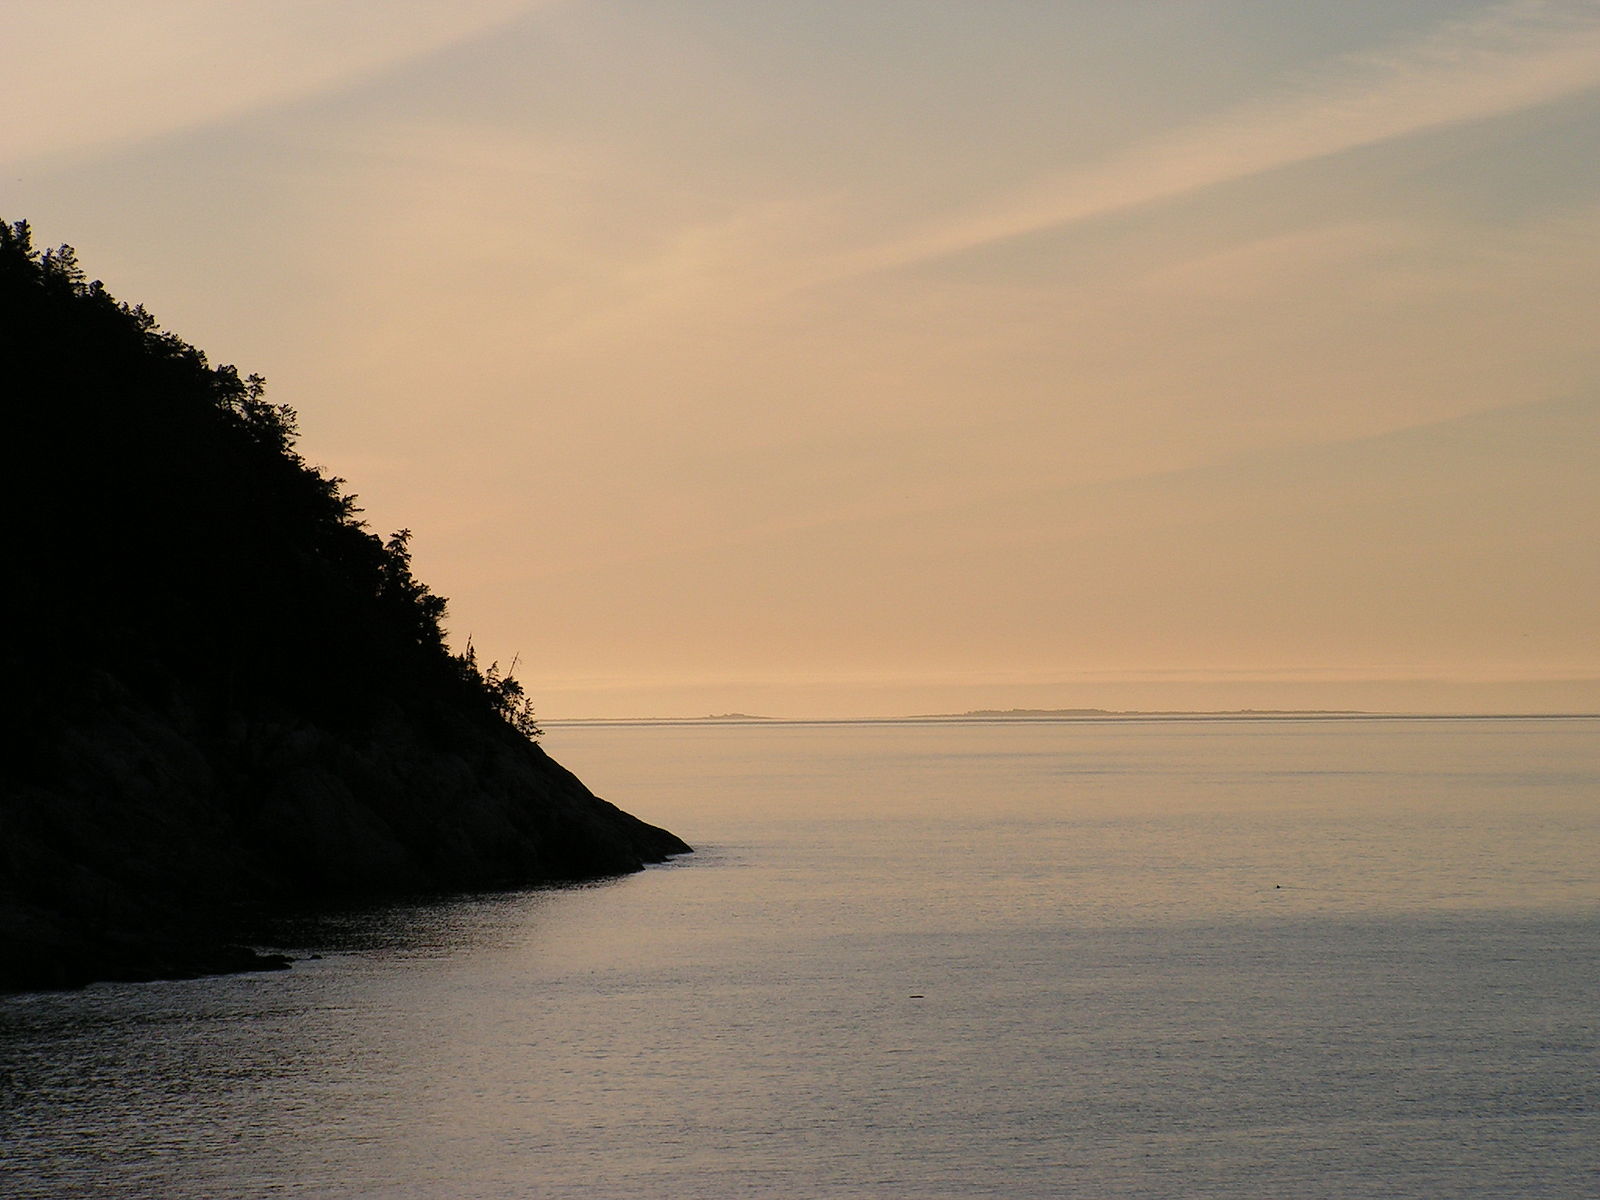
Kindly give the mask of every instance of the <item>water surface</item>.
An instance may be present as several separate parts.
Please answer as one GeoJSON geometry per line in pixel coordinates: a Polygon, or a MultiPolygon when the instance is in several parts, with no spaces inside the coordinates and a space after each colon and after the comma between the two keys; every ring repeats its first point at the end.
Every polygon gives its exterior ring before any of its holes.
{"type": "Polygon", "coordinates": [[[1600,1192],[1600,884],[1600,721],[1176,721],[556,728],[546,746],[602,794],[689,839],[699,854],[608,884],[347,914],[294,935],[324,956],[285,973],[0,999],[0,1193],[10,1196],[819,1197],[1590,1197],[1600,1192]]]}

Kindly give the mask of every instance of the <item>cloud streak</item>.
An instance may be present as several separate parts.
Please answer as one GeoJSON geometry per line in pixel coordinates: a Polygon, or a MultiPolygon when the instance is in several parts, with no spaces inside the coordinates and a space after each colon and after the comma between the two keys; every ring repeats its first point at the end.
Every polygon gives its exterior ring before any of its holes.
{"type": "Polygon", "coordinates": [[[1288,92],[1247,104],[1089,166],[1065,171],[1030,188],[964,214],[932,222],[906,236],[834,261],[817,283],[936,260],[988,244],[1115,213],[1278,169],[1447,127],[1484,120],[1553,102],[1600,86],[1600,4],[1521,0],[1495,7],[1473,19],[1449,22],[1425,38],[1376,54],[1342,57],[1288,92]]]}
{"type": "Polygon", "coordinates": [[[450,5],[398,4],[360,0],[331,5],[315,0],[245,0],[221,5],[208,0],[149,0],[135,5],[116,0],[27,0],[6,7],[4,39],[0,39],[0,78],[10,117],[0,134],[0,162],[14,169],[26,161],[73,156],[122,143],[215,124],[266,107],[333,91],[397,65],[484,34],[536,8],[549,7],[550,0],[468,0],[450,5]]]}

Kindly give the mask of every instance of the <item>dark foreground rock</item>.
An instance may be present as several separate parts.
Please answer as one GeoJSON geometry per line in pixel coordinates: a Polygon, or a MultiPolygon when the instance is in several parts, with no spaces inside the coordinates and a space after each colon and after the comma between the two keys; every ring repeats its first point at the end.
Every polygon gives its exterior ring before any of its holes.
{"type": "Polygon", "coordinates": [[[444,600],[411,574],[408,530],[381,538],[366,527],[353,495],[298,454],[294,410],[266,402],[264,380],[220,366],[87,278],[69,248],[39,253],[25,224],[0,225],[0,418],[6,429],[0,499],[6,526],[6,621],[0,634],[0,809],[0,990],[69,986],[97,979],[141,979],[282,966],[282,959],[250,950],[248,934],[274,909],[614,876],[689,849],[681,840],[598,799],[540,749],[531,708],[517,680],[445,645],[444,600]]]}
{"type": "Polygon", "coordinates": [[[6,780],[0,855],[0,991],[68,987],[92,981],[168,978],[283,967],[285,959],[238,945],[241,930],[257,928],[272,911],[311,904],[515,887],[618,875],[690,850],[680,839],[599,799],[539,747],[503,725],[458,716],[423,722],[396,711],[365,727],[334,730],[288,716],[232,715],[220,726],[183,704],[158,709],[102,676],[96,714],[13,756],[31,769],[6,780]]]}

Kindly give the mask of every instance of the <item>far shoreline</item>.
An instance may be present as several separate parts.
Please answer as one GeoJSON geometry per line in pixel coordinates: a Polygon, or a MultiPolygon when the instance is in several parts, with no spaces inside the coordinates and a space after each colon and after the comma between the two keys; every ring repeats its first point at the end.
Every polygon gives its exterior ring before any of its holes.
{"type": "Polygon", "coordinates": [[[866,725],[1051,724],[1178,721],[1203,722],[1382,721],[1582,720],[1600,718],[1600,712],[1456,712],[1393,712],[1358,710],[1116,710],[1082,709],[1044,710],[1017,709],[1013,710],[976,710],[964,713],[871,717],[779,717],[733,714],[692,717],[621,717],[540,719],[545,728],[772,726],[776,725],[817,726],[866,725]]]}

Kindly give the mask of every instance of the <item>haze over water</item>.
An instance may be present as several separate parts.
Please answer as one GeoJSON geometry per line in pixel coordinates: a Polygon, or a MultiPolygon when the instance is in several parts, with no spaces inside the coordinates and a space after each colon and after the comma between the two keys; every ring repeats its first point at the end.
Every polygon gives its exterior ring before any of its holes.
{"type": "Polygon", "coordinates": [[[1594,981],[1600,977],[1600,720],[1295,720],[555,727],[546,745],[602,794],[684,835],[700,852],[669,866],[594,887],[475,898],[332,919],[294,931],[320,958],[281,974],[92,989],[0,1000],[0,1190],[9,1196],[822,1197],[1590,1197],[1600,1168],[1594,981]]]}
{"type": "MultiPolygon", "coordinates": [[[[374,534],[413,530],[417,577],[448,597],[451,645],[523,671],[543,718],[744,711],[868,715],[1010,707],[1374,709],[1518,713],[1599,710],[1600,344],[1586,315],[1600,309],[1600,5],[1590,0],[783,3],[452,0],[451,4],[9,0],[0,52],[0,218],[30,220],[39,246],[72,243],[109,289],[298,411],[304,458],[349,481],[374,534]]],[[[1600,1192],[1595,981],[1600,975],[1597,719],[560,726],[546,744],[600,793],[700,847],[692,858],[601,886],[445,901],[307,922],[283,935],[320,955],[287,973],[0,999],[0,1196],[824,1197],[1591,1197],[1600,1192]]]]}
{"type": "Polygon", "coordinates": [[[70,242],[107,288],[298,410],[305,458],[347,481],[376,533],[412,529],[417,576],[448,598],[452,645],[528,666],[544,718],[724,712],[874,716],[1001,707],[1260,708],[1529,712],[1600,711],[1595,602],[1600,595],[1600,346],[1585,315],[1600,309],[1600,8],[1591,0],[1191,0],[901,3],[588,0],[284,3],[280,0],[8,0],[0,57],[0,217],[31,220],[39,246],[70,242]]]}

